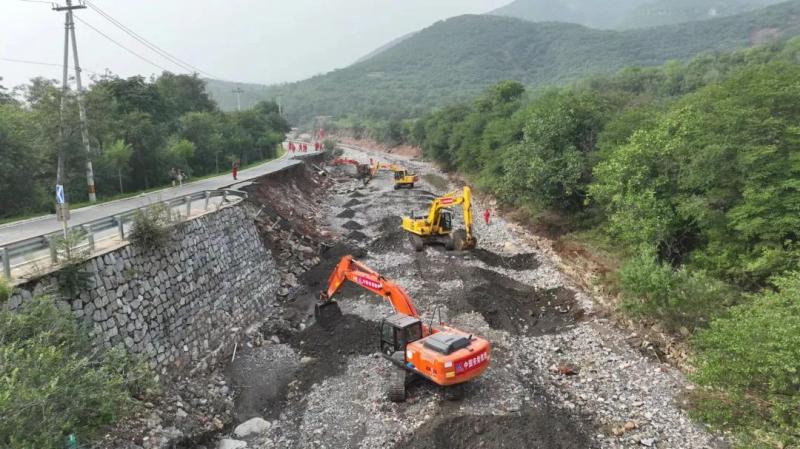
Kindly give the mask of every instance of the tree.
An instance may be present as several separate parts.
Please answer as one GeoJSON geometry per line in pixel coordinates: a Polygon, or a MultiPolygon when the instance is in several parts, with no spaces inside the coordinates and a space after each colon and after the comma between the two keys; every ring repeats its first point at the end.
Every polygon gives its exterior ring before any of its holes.
{"type": "Polygon", "coordinates": [[[176,163],[176,165],[186,171],[189,169],[189,165],[188,161],[192,159],[196,151],[195,145],[191,142],[187,140],[172,136],[167,143],[167,153],[170,159],[176,163]]]}
{"type": "Polygon", "coordinates": [[[131,145],[127,144],[124,140],[118,139],[105,149],[105,155],[113,167],[117,170],[120,193],[124,193],[123,185],[122,170],[127,167],[133,154],[133,150],[131,145]]]}
{"type": "Polygon", "coordinates": [[[506,156],[505,167],[507,171],[503,181],[501,193],[506,200],[521,199],[535,203],[543,207],[569,211],[579,210],[585,204],[586,192],[591,176],[590,156],[597,148],[597,142],[610,108],[604,98],[594,92],[574,91],[551,91],[534,101],[528,112],[524,127],[524,137],[521,143],[513,147],[506,156]]]}
{"type": "Polygon", "coordinates": [[[37,183],[37,176],[42,162],[39,158],[40,154],[35,144],[37,139],[35,135],[36,127],[33,121],[35,115],[25,111],[13,105],[0,105],[0,174],[0,206],[0,217],[11,217],[18,214],[38,210],[48,203],[44,186],[37,183]]]}

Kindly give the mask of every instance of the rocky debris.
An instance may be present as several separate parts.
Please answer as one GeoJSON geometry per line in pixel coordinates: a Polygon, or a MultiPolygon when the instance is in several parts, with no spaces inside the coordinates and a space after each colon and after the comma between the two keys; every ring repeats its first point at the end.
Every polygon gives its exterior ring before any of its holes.
{"type": "Polygon", "coordinates": [[[342,225],[343,228],[350,230],[360,230],[364,228],[365,227],[361,224],[353,220],[350,220],[342,225]]]}
{"type": "MultiPolygon", "coordinates": [[[[473,253],[448,253],[441,248],[428,248],[422,253],[414,253],[399,227],[398,217],[427,207],[431,197],[412,191],[392,192],[391,180],[376,178],[367,189],[358,190],[371,207],[358,209],[367,233],[378,235],[367,247],[366,263],[404,286],[428,320],[436,316],[431,312],[438,307],[449,323],[487,337],[494,345],[492,365],[484,375],[465,386],[464,400],[453,403],[443,401],[429,383],[415,383],[405,404],[390,404],[381,398],[383,369],[357,350],[338,362],[336,371],[312,383],[298,382],[298,391],[269,431],[268,440],[279,447],[493,447],[706,448],[726,447],[723,441],[691,422],[675,401],[686,384],[682,375],[624,343],[627,336],[591,313],[591,299],[567,285],[565,278],[546,254],[526,244],[526,239],[500,217],[492,216],[492,224],[476,223],[480,250],[473,253]],[[542,312],[550,313],[554,322],[537,331],[542,312]]],[[[387,312],[386,305],[361,292],[343,289],[341,302],[344,314],[377,323],[387,312]]],[[[328,217],[342,211],[354,191],[345,189],[325,201],[328,217]]],[[[426,165],[403,161],[419,174],[436,172],[426,165]]],[[[346,235],[347,231],[334,221],[331,229],[346,235]]],[[[342,351],[353,343],[342,341],[342,351]]]]}
{"type": "Polygon", "coordinates": [[[354,217],[356,213],[354,210],[350,209],[345,209],[340,213],[335,216],[338,218],[352,218],[354,217]]]}
{"type": "Polygon", "coordinates": [[[248,446],[247,442],[233,439],[222,439],[218,445],[218,449],[240,449],[245,448],[248,446]]]}
{"type": "Polygon", "coordinates": [[[346,238],[353,241],[359,242],[363,242],[369,240],[369,236],[368,236],[362,232],[356,230],[351,232],[347,234],[346,238]]]}
{"type": "Polygon", "coordinates": [[[234,420],[234,395],[222,372],[214,372],[174,378],[162,385],[161,394],[155,398],[149,398],[150,402],[142,403],[143,412],[136,415],[133,419],[119,423],[107,432],[104,438],[95,445],[99,447],[114,447],[136,449],[171,449],[177,447],[195,447],[196,443],[218,432],[234,420]]]}
{"type": "Polygon", "coordinates": [[[271,425],[271,423],[259,417],[255,417],[237,426],[234,431],[234,435],[240,438],[247,437],[254,434],[258,435],[263,433],[269,429],[271,425]]]}

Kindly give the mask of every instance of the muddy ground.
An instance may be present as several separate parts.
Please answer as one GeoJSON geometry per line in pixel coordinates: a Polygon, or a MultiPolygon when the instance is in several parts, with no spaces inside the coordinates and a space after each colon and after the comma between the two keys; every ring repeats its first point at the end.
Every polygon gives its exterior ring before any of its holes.
{"type": "MultiPolygon", "coordinates": [[[[592,299],[570,286],[548,260],[498,216],[488,225],[477,223],[478,249],[468,252],[448,252],[442,247],[429,247],[417,254],[399,226],[401,215],[425,212],[432,198],[444,192],[441,187],[456,188],[435,169],[423,163],[386,155],[382,159],[403,163],[425,177],[414,190],[394,190],[390,174],[382,174],[365,186],[344,169],[332,169],[324,188],[308,189],[307,194],[318,197],[291,200],[296,206],[300,200],[315,210],[301,224],[303,236],[326,240],[315,247],[314,265],[303,268],[282,304],[283,319],[263,326],[263,344],[244,349],[227,370],[228,381],[236,392],[235,413],[241,422],[258,415],[272,424],[263,434],[243,438],[249,448],[622,448],[645,447],[672,448],[725,448],[724,442],[690,421],[680,407],[679,395],[688,385],[680,373],[628,345],[628,336],[592,313],[592,299]],[[438,387],[422,380],[411,386],[406,403],[393,404],[385,398],[385,386],[394,367],[378,355],[378,323],[393,310],[376,296],[352,286],[342,288],[337,298],[344,315],[333,328],[322,328],[313,321],[312,307],[332,268],[344,254],[351,254],[405,288],[427,321],[436,318],[489,339],[493,346],[491,365],[481,377],[465,385],[463,397],[451,402],[438,387]]],[[[348,149],[345,155],[366,162],[371,156],[348,149]]],[[[279,247],[283,238],[266,239],[279,247]]],[[[283,255],[287,248],[271,248],[283,255]]]]}

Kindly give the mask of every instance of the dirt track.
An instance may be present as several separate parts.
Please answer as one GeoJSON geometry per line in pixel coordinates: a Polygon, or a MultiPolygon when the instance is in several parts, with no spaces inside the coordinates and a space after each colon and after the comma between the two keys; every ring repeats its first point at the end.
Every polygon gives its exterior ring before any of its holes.
{"type": "MultiPolygon", "coordinates": [[[[394,191],[389,173],[381,175],[366,187],[339,171],[321,206],[328,219],[314,234],[339,236],[331,248],[319,255],[320,263],[297,277],[299,284],[285,304],[286,323],[262,328],[267,344],[244,351],[228,370],[229,380],[238,393],[237,410],[240,421],[259,415],[273,423],[266,434],[250,438],[247,447],[358,448],[390,447],[407,448],[600,448],[633,447],[688,448],[725,447],[720,441],[689,421],[676,402],[686,383],[679,373],[648,358],[625,343],[626,336],[592,314],[590,298],[568,287],[553,265],[509,229],[500,217],[489,226],[478,224],[479,250],[459,253],[432,246],[416,254],[399,227],[400,215],[426,211],[431,199],[442,192],[423,181],[415,189],[394,191]],[[491,366],[483,376],[467,385],[462,400],[448,402],[437,388],[424,381],[411,386],[408,402],[396,405],[385,400],[384,386],[393,367],[378,355],[378,321],[392,310],[369,292],[349,286],[342,289],[338,299],[344,315],[334,329],[323,329],[314,324],[310,309],[339,256],[350,253],[404,287],[428,321],[437,307],[446,321],[487,338],[493,343],[491,366]]],[[[400,161],[428,178],[439,175],[433,168],[418,162],[400,161]]],[[[366,161],[369,156],[351,150],[347,156],[366,161]]]]}

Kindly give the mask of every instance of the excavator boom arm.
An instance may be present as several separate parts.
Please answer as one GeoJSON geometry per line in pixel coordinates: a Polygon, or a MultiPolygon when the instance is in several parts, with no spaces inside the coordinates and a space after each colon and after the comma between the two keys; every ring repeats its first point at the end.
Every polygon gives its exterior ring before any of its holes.
{"type": "Polygon", "coordinates": [[[396,312],[417,318],[419,315],[411,299],[404,290],[393,282],[384,278],[370,268],[348,256],[343,257],[337,265],[329,278],[327,290],[323,292],[323,299],[330,300],[341,287],[344,282],[348,280],[372,292],[377,294],[391,303],[396,312]]]}

